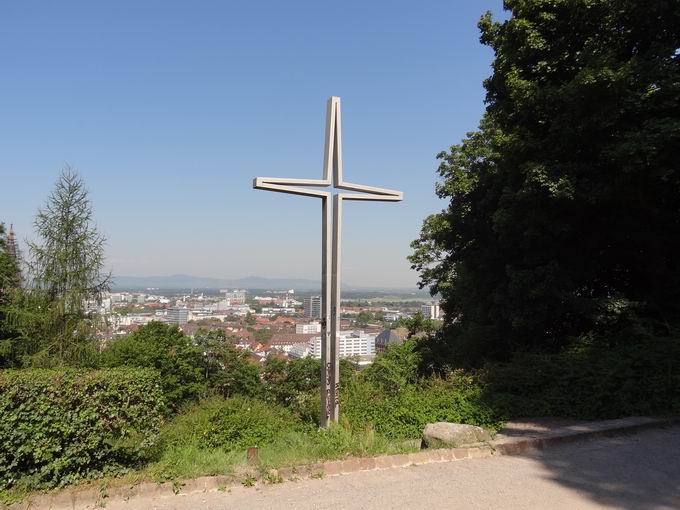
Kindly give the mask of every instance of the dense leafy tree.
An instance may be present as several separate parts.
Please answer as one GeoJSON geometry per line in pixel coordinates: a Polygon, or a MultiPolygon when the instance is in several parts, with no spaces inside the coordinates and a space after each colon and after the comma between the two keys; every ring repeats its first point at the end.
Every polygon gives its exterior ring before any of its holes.
{"type": "Polygon", "coordinates": [[[355,319],[356,324],[361,327],[367,327],[370,322],[374,320],[374,317],[372,313],[367,311],[362,311],[357,314],[357,315],[355,319]]]}
{"type": "Polygon", "coordinates": [[[319,416],[320,396],[319,391],[320,385],[321,365],[320,360],[312,358],[305,358],[297,360],[285,360],[274,357],[267,357],[262,372],[263,394],[265,399],[270,402],[286,406],[292,410],[299,416],[308,421],[318,421],[319,416]]]}
{"type": "Polygon", "coordinates": [[[161,378],[161,385],[170,410],[176,410],[185,402],[197,399],[203,392],[205,388],[202,353],[178,327],[156,322],[151,322],[130,334],[114,340],[101,354],[102,364],[107,367],[119,367],[124,366],[140,368],[152,368],[159,371],[161,378]]]}
{"type": "Polygon", "coordinates": [[[259,395],[261,391],[261,385],[259,375],[259,367],[250,361],[247,353],[236,348],[234,344],[234,338],[227,336],[224,330],[213,330],[209,331],[199,330],[194,337],[194,343],[202,354],[205,378],[208,386],[216,393],[226,397],[240,395],[251,397],[259,395]]]}
{"type": "Polygon", "coordinates": [[[440,156],[438,196],[449,201],[447,209],[426,219],[410,260],[421,275],[421,282],[442,295],[446,319],[445,334],[438,339],[448,357],[475,363],[484,358],[502,359],[521,349],[559,349],[574,335],[593,330],[619,331],[635,317],[643,317],[647,326],[663,329],[680,321],[680,177],[677,152],[680,145],[680,8],[677,2],[665,0],[505,0],[511,18],[499,24],[488,13],[480,20],[481,41],[494,50],[493,75],[485,81],[487,109],[478,130],[440,156]]]}
{"type": "Polygon", "coordinates": [[[256,323],[256,319],[249,311],[246,315],[244,320],[246,325],[251,326],[252,326],[256,323]]]}
{"type": "Polygon", "coordinates": [[[425,316],[419,310],[413,317],[402,317],[398,319],[390,324],[390,329],[406,328],[408,331],[408,338],[417,337],[415,338],[428,336],[438,330],[440,326],[440,322],[425,316]]]}

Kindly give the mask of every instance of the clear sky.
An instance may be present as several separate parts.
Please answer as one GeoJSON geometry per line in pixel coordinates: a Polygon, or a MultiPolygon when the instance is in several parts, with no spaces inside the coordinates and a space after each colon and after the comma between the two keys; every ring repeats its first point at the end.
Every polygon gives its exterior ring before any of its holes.
{"type": "Polygon", "coordinates": [[[107,263],[115,274],[136,276],[181,274],[233,278],[251,275],[320,279],[320,205],[316,199],[252,190],[253,176],[321,177],[326,99],[333,94],[342,97],[344,168],[346,180],[405,191],[404,203],[346,203],[344,220],[343,279],[348,285],[410,287],[418,280],[405,259],[425,217],[445,206],[434,196],[437,162],[434,156],[476,128],[484,107],[482,81],[490,74],[491,50],[480,45],[476,23],[486,9],[502,18],[502,0],[396,1],[183,1],[118,0],[105,2],[7,0],[0,3],[0,222],[13,223],[20,239],[33,238],[32,221],[65,164],[73,166],[87,182],[98,226],[108,239],[107,263]]]}

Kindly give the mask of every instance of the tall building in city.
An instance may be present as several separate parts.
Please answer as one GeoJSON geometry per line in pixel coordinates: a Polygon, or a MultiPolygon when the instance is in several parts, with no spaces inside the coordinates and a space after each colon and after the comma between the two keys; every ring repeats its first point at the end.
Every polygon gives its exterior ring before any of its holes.
{"type": "Polygon", "coordinates": [[[321,296],[313,296],[312,297],[304,298],[303,305],[304,303],[304,316],[308,318],[321,318],[321,296]]]}
{"type": "Polygon", "coordinates": [[[440,319],[441,314],[440,313],[440,304],[433,302],[430,304],[421,306],[421,312],[425,318],[436,319],[440,319]]]}
{"type": "Polygon", "coordinates": [[[189,311],[187,308],[173,307],[167,310],[166,321],[171,324],[180,325],[187,324],[188,320],[188,315],[189,311]]]}
{"type": "MultiPolygon", "coordinates": [[[[371,356],[375,355],[375,343],[376,335],[368,334],[363,331],[343,331],[339,333],[338,346],[339,357],[343,358],[355,356],[371,356]]],[[[321,336],[316,336],[309,339],[309,356],[319,359],[321,358],[321,336]]]]}

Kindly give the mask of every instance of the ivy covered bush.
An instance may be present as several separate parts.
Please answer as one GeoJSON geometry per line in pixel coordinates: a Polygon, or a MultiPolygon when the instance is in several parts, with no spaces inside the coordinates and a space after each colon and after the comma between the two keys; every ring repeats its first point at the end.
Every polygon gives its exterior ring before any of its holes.
{"type": "Polygon", "coordinates": [[[125,472],[129,468],[137,466],[146,459],[154,446],[162,420],[163,397],[157,372],[152,370],[121,368],[85,372],[73,370],[0,370],[0,491],[20,485],[35,488],[47,488],[66,485],[81,479],[125,472]]]}

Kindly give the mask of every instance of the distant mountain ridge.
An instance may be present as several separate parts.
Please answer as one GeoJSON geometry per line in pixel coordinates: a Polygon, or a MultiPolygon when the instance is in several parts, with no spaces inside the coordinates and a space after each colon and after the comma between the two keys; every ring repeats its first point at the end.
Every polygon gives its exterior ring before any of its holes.
{"type": "MultiPolygon", "coordinates": [[[[271,278],[252,276],[235,279],[226,279],[179,274],[166,276],[114,276],[113,289],[142,289],[149,288],[172,289],[219,289],[223,288],[230,289],[236,288],[282,290],[294,289],[300,291],[320,291],[320,281],[308,279],[282,278],[271,278]]],[[[400,287],[378,287],[356,286],[348,284],[343,284],[342,289],[346,291],[396,291],[422,293],[417,287],[412,288],[400,287]]]]}
{"type": "Polygon", "coordinates": [[[206,288],[210,289],[227,288],[248,288],[280,290],[285,290],[293,288],[303,290],[315,290],[320,288],[320,282],[306,279],[268,278],[252,276],[236,279],[226,279],[179,274],[166,276],[114,276],[114,288],[145,288],[149,287],[166,288],[206,288]]]}

